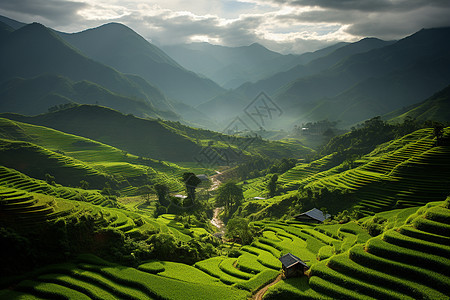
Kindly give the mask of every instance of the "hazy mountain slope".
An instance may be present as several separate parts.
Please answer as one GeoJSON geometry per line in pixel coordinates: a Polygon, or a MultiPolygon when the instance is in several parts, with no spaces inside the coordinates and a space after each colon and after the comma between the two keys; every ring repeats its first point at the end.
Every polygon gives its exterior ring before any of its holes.
{"type": "MultiPolygon", "coordinates": [[[[220,95],[210,101],[199,106],[199,110],[203,111],[209,115],[222,119],[240,114],[247,104],[249,104],[262,90],[270,95],[275,93],[275,91],[284,85],[289,83],[293,80],[317,74],[344,59],[356,53],[364,52],[393,43],[371,38],[367,38],[357,42],[336,47],[330,47],[317,51],[325,55],[328,51],[332,51],[327,55],[320,56],[305,65],[298,64],[286,71],[278,73],[254,83],[248,82],[242,85],[234,91],[220,95]],[[217,111],[226,112],[230,115],[222,113],[218,114],[217,111]]],[[[307,87],[302,86],[304,92],[310,90],[314,91],[321,88],[313,82],[309,82],[307,87]]],[[[315,106],[308,106],[307,111],[312,110],[315,106]]]]}
{"type": "Polygon", "coordinates": [[[129,115],[125,115],[113,110],[104,107],[88,105],[82,105],[77,107],[70,108],[51,113],[30,117],[14,114],[1,114],[1,116],[12,120],[53,128],[65,132],[92,139],[118,148],[139,156],[163,160],[192,162],[202,158],[202,151],[216,149],[231,161],[239,160],[252,155],[265,155],[271,157],[300,157],[313,151],[296,143],[266,141],[259,139],[228,136],[212,131],[193,128],[174,122],[151,119],[142,119],[129,115]],[[238,156],[241,150],[245,152],[238,156]]]}
{"type": "Polygon", "coordinates": [[[184,169],[174,164],[149,158],[143,159],[127,153],[120,149],[89,139],[55,130],[47,127],[34,125],[0,118],[0,164],[20,171],[30,176],[45,180],[45,174],[48,173],[56,177],[56,182],[72,186],[79,186],[81,180],[86,180],[91,188],[104,188],[105,178],[116,188],[128,193],[133,193],[134,187],[150,183],[165,182],[174,190],[180,190],[180,181],[176,178],[184,169]]]}
{"type": "Polygon", "coordinates": [[[163,49],[182,65],[191,70],[205,75],[214,80],[226,88],[235,88],[248,81],[253,82],[269,76],[278,72],[287,70],[298,64],[304,64],[318,57],[324,56],[347,43],[339,43],[329,47],[300,55],[284,55],[271,51],[264,47],[258,44],[253,44],[248,46],[236,47],[228,47],[203,43],[194,43],[186,45],[165,46],[163,49]]]}
{"type": "Polygon", "coordinates": [[[14,31],[14,29],[8,25],[4,23],[0,22],[0,41],[2,41],[2,39],[6,38],[10,33],[14,31]]]}
{"type": "Polygon", "coordinates": [[[243,109],[250,103],[249,99],[245,96],[235,91],[229,91],[219,95],[207,102],[198,106],[197,109],[205,113],[212,118],[218,121],[228,120],[233,118],[243,113],[243,109]]]}
{"type": "Polygon", "coordinates": [[[61,34],[61,37],[89,57],[105,64],[113,67],[121,72],[139,75],[162,90],[166,95],[179,101],[195,105],[208,100],[223,90],[218,85],[209,79],[203,78],[192,72],[185,69],[178,64],[160,49],[149,42],[132,30],[124,25],[116,23],[111,23],[102,26],[77,33],[71,34],[61,34]]]}
{"type": "Polygon", "coordinates": [[[131,113],[140,116],[144,116],[172,118],[178,118],[174,113],[156,111],[150,103],[141,101],[114,93],[94,83],[87,81],[74,82],[67,78],[60,76],[47,74],[28,79],[20,78],[15,78],[7,80],[0,84],[0,112],[11,112],[28,115],[34,115],[44,113],[51,107],[71,102],[83,104],[96,104],[110,107],[121,111],[126,114],[131,113]]]}
{"type": "Polygon", "coordinates": [[[93,139],[129,152],[138,155],[158,159],[177,161],[182,159],[183,155],[190,159],[202,149],[188,138],[175,134],[168,129],[160,122],[156,120],[146,120],[124,115],[116,111],[98,106],[93,106],[83,105],[81,106],[52,113],[33,117],[5,116],[8,118],[28,123],[45,126],[69,133],[93,139]]]}
{"type": "Polygon", "coordinates": [[[253,83],[247,83],[238,88],[238,91],[246,95],[251,98],[255,97],[260,91],[264,91],[267,93],[272,94],[279,88],[297,79],[311,76],[329,68],[346,58],[356,54],[365,52],[392,44],[393,42],[380,40],[373,38],[366,38],[357,42],[346,45],[337,49],[325,56],[319,57],[305,65],[297,65],[284,72],[281,72],[252,84],[253,83]]]}
{"type": "Polygon", "coordinates": [[[4,16],[0,16],[0,22],[1,22],[9,26],[14,29],[18,29],[26,25],[26,24],[9,18],[4,16]]]}
{"type": "MultiPolygon", "coordinates": [[[[368,112],[372,115],[379,113],[383,114],[396,108],[395,105],[407,105],[416,102],[437,90],[441,89],[447,85],[450,74],[448,63],[450,59],[450,28],[434,28],[420,31],[391,45],[364,53],[353,55],[319,74],[294,81],[282,88],[276,98],[279,104],[287,111],[293,114],[304,113],[307,105],[311,109],[318,104],[317,101],[327,97],[332,98],[328,103],[336,104],[338,111],[332,111],[335,116],[341,114],[343,118],[353,114],[353,118],[358,118],[359,111],[358,104],[365,103],[379,108],[376,112],[369,108],[368,112]],[[390,97],[382,98],[390,94],[390,97]]],[[[364,119],[368,113],[361,115],[360,120],[364,119]]],[[[324,105],[326,109],[332,110],[330,106],[324,105]]]]}
{"type": "Polygon", "coordinates": [[[450,86],[447,86],[446,88],[436,93],[432,96],[425,100],[419,103],[390,113],[384,116],[385,119],[396,122],[401,122],[408,117],[419,120],[450,121],[450,86]]]}
{"type": "Polygon", "coordinates": [[[25,26],[9,34],[0,47],[0,67],[3,71],[0,75],[0,80],[3,81],[15,77],[34,77],[46,73],[61,75],[76,81],[83,80],[88,80],[105,87],[116,93],[136,98],[155,107],[155,109],[168,111],[172,109],[167,102],[164,95],[156,88],[147,83],[146,81],[136,76],[132,76],[124,75],[107,66],[103,65],[85,57],[70,46],[49,29],[36,23],[25,26]]]}
{"type": "Polygon", "coordinates": [[[308,104],[305,105],[301,104],[295,109],[304,111],[302,112],[299,119],[304,120],[315,120],[327,118],[331,120],[342,120],[344,125],[352,124],[372,117],[376,115],[383,115],[400,107],[407,107],[425,98],[446,86],[450,81],[450,58],[437,58],[426,62],[418,63],[410,68],[390,73],[386,75],[375,78],[369,78],[357,84],[348,90],[330,99],[325,99],[322,101],[310,111],[307,110],[308,104]]]}

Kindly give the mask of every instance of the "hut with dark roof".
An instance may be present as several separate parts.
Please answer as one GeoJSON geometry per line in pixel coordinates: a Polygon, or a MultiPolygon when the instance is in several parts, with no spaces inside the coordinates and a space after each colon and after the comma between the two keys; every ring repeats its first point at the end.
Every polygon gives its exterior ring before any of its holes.
{"type": "Polygon", "coordinates": [[[328,214],[325,215],[320,209],[314,208],[313,209],[295,216],[293,217],[298,221],[313,223],[321,223],[328,218],[332,216],[328,214]]]}
{"type": "Polygon", "coordinates": [[[301,275],[303,275],[305,271],[306,271],[310,268],[306,265],[306,263],[296,256],[290,253],[287,253],[287,254],[279,258],[280,262],[282,263],[282,267],[284,274],[286,278],[293,277],[301,275]]]}

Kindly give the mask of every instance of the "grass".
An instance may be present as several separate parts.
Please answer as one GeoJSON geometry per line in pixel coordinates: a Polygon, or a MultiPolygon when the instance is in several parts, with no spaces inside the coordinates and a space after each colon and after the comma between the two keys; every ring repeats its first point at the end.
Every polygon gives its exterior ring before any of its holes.
{"type": "Polygon", "coordinates": [[[98,286],[73,277],[67,275],[57,274],[46,274],[38,277],[38,280],[43,282],[52,283],[62,286],[64,286],[71,289],[76,290],[86,295],[92,299],[101,300],[105,299],[106,300],[110,299],[112,300],[116,299],[116,296],[98,286]]]}
{"type": "Polygon", "coordinates": [[[151,296],[151,297],[169,299],[210,299],[215,296],[218,299],[230,299],[243,298],[248,293],[230,287],[206,284],[194,283],[181,281],[174,279],[142,272],[132,268],[119,266],[113,267],[94,267],[85,265],[84,268],[97,272],[115,281],[135,287],[151,296]]]}
{"type": "Polygon", "coordinates": [[[339,272],[335,271],[331,268],[327,267],[324,263],[318,263],[311,267],[310,271],[310,275],[313,279],[315,275],[326,281],[356,292],[361,294],[361,297],[367,296],[371,296],[378,299],[413,299],[412,297],[408,297],[402,294],[393,291],[388,289],[383,288],[374,284],[368,283],[355,278],[350,276],[345,275],[339,272]]]}
{"type": "Polygon", "coordinates": [[[440,299],[443,295],[436,290],[422,284],[425,282],[430,282],[428,277],[423,273],[419,276],[417,270],[410,276],[416,280],[416,282],[409,280],[403,276],[399,272],[395,273],[394,268],[401,267],[402,265],[394,262],[388,269],[388,261],[385,267],[379,267],[379,270],[373,268],[376,262],[361,264],[359,260],[353,260],[357,254],[364,255],[361,247],[354,247],[352,251],[350,259],[348,253],[333,256],[328,262],[328,267],[342,273],[364,282],[375,284],[380,287],[383,287],[387,290],[393,290],[415,298],[427,298],[427,295],[431,296],[431,299],[440,299]],[[390,270],[389,274],[385,270],[390,270]]]}
{"type": "Polygon", "coordinates": [[[264,266],[257,260],[257,256],[253,254],[245,252],[237,258],[237,267],[241,270],[251,273],[258,273],[267,269],[268,268],[264,266]]]}
{"type": "Polygon", "coordinates": [[[226,258],[219,264],[219,268],[224,272],[232,276],[246,280],[250,279],[254,276],[252,274],[242,271],[236,268],[235,269],[235,265],[237,260],[236,258],[226,258]]]}
{"type": "Polygon", "coordinates": [[[279,272],[271,269],[267,269],[263,271],[262,271],[246,282],[242,283],[237,283],[235,286],[238,288],[248,290],[251,292],[255,292],[256,291],[267,284],[275,280],[275,279],[279,274],[279,272]]]}
{"type": "Polygon", "coordinates": [[[445,228],[449,220],[447,216],[449,209],[441,202],[432,202],[421,208],[408,208],[379,213],[372,217],[367,217],[361,220],[362,225],[376,218],[385,221],[384,234],[369,239],[365,228],[353,221],[345,224],[321,225],[315,228],[294,224],[286,226],[278,222],[259,222],[270,232],[264,235],[266,242],[282,244],[279,238],[283,229],[296,236],[307,235],[303,232],[307,229],[308,233],[319,231],[330,238],[338,236],[342,238],[340,250],[330,245],[318,249],[318,256],[322,261],[312,263],[308,274],[310,278],[294,278],[283,281],[270,288],[266,295],[266,299],[287,299],[291,298],[310,299],[426,299],[448,299],[448,291],[450,287],[449,258],[450,248],[449,238],[445,234],[445,230],[438,233],[436,228],[445,228]],[[433,226],[422,226],[427,222],[432,222],[433,226]]]}
{"type": "Polygon", "coordinates": [[[244,246],[243,245],[242,250],[248,252],[252,254],[257,255],[257,261],[267,268],[271,268],[272,269],[277,270],[281,269],[281,264],[279,260],[273,256],[270,252],[251,246],[244,246]]]}
{"type": "Polygon", "coordinates": [[[30,292],[37,295],[39,297],[54,299],[60,299],[87,300],[91,299],[86,295],[73,289],[62,286],[58,284],[34,281],[30,280],[23,280],[17,287],[18,291],[30,292]]]}
{"type": "Polygon", "coordinates": [[[146,272],[153,274],[157,274],[165,271],[165,265],[159,261],[155,260],[156,261],[152,261],[144,263],[138,266],[138,270],[146,272]]]}
{"type": "Polygon", "coordinates": [[[317,292],[311,288],[308,282],[308,278],[304,276],[305,277],[290,278],[283,280],[276,284],[270,287],[265,294],[264,299],[272,299],[276,300],[281,299],[309,299],[313,300],[320,299],[332,299],[332,298],[321,294],[317,292]]]}
{"type": "Polygon", "coordinates": [[[224,285],[221,281],[214,277],[209,275],[202,271],[192,266],[180,263],[170,262],[165,261],[160,263],[165,269],[157,274],[161,276],[188,282],[193,283],[205,284],[212,285],[224,285]]]}
{"type": "Polygon", "coordinates": [[[196,267],[202,271],[214,277],[218,278],[224,283],[229,285],[241,282],[242,282],[246,281],[242,279],[228,274],[223,271],[222,270],[219,266],[226,258],[224,257],[214,257],[196,263],[195,266],[196,267]]]}

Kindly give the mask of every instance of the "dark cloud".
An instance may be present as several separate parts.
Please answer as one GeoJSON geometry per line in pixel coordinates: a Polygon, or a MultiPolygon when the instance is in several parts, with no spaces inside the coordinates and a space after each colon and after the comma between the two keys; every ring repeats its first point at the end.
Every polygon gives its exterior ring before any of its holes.
{"type": "Polygon", "coordinates": [[[443,27],[450,26],[450,19],[447,17],[450,16],[450,8],[425,7],[413,11],[400,14],[391,13],[366,15],[350,25],[346,30],[347,33],[358,36],[374,36],[386,39],[397,39],[413,33],[423,28],[443,27]]]}
{"type": "Polygon", "coordinates": [[[51,23],[60,24],[70,23],[75,19],[79,19],[77,13],[80,9],[84,8],[88,5],[81,2],[53,0],[2,0],[0,3],[0,9],[7,12],[11,12],[36,17],[41,17],[50,21],[51,23]]]}
{"type": "Polygon", "coordinates": [[[309,6],[318,7],[326,9],[347,10],[352,10],[368,12],[398,11],[409,11],[424,7],[434,6],[439,7],[448,7],[450,4],[448,0],[270,0],[273,2],[280,4],[284,4],[296,6],[309,6]]]}
{"type": "MultiPolygon", "coordinates": [[[[398,39],[424,28],[450,26],[450,0],[251,0],[252,5],[235,16],[230,17],[230,12],[215,11],[216,15],[197,15],[189,11],[189,5],[177,0],[167,0],[170,9],[166,8],[162,0],[151,0],[152,5],[143,2],[137,6],[135,0],[114,1],[110,4],[103,1],[91,0],[85,3],[80,0],[0,0],[0,13],[23,22],[37,21],[61,31],[73,32],[97,26],[111,21],[124,23],[148,39],[160,45],[188,43],[199,37],[206,37],[210,42],[228,46],[241,46],[257,42],[276,51],[297,53],[314,50],[341,41],[352,41],[369,36],[384,39],[398,39]]],[[[194,3],[202,9],[212,4],[194,3]]],[[[231,9],[235,5],[230,2],[231,9]]]]}
{"type": "Polygon", "coordinates": [[[226,24],[221,23],[222,20],[215,16],[205,17],[199,17],[192,15],[177,15],[167,12],[167,13],[143,18],[145,25],[151,28],[152,39],[157,41],[162,44],[176,44],[180,43],[191,42],[191,38],[195,36],[206,36],[211,39],[220,40],[221,43],[232,46],[242,45],[246,45],[253,42],[258,39],[255,30],[262,22],[261,17],[251,16],[245,17],[226,24]]]}

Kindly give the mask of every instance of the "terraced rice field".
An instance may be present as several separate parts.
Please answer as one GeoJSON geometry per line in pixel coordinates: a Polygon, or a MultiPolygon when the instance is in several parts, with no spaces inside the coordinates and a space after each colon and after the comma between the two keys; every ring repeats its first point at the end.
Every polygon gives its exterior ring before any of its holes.
{"type": "MultiPolygon", "coordinates": [[[[179,191],[183,189],[183,185],[180,181],[180,175],[188,170],[175,164],[148,158],[144,160],[132,154],[126,153],[114,147],[96,141],[44,127],[18,122],[14,122],[0,117],[0,124],[12,129],[7,131],[6,138],[21,140],[8,142],[33,145],[33,149],[45,156],[47,160],[57,165],[47,172],[60,179],[64,176],[73,179],[77,173],[80,180],[76,179],[71,185],[78,184],[81,179],[110,175],[120,182],[122,188],[121,193],[132,195],[135,190],[131,187],[137,183],[143,184],[143,178],[147,177],[151,182],[167,184],[172,191],[179,191]]],[[[103,188],[103,183],[97,188],[103,188]]],[[[35,174],[28,174],[35,178],[35,174]]],[[[48,164],[44,164],[46,168],[48,164]]]]}
{"type": "MultiPolygon", "coordinates": [[[[391,221],[403,225],[387,230],[381,235],[370,239],[364,244],[357,244],[341,254],[335,255],[312,266],[309,272],[309,280],[305,278],[290,279],[269,289],[267,299],[276,299],[281,296],[314,299],[338,298],[343,299],[449,299],[448,293],[450,286],[450,237],[450,211],[446,202],[431,203],[413,213],[413,209],[400,210],[384,213],[384,217],[389,217],[391,221]]],[[[340,228],[341,233],[348,229],[340,228]]],[[[327,230],[326,226],[322,226],[322,230],[327,230]]],[[[329,232],[336,232],[334,227],[329,232]]]]}
{"type": "MultiPolygon", "coordinates": [[[[373,151],[359,159],[352,169],[345,170],[345,164],[331,168],[326,162],[327,157],[309,164],[300,164],[280,176],[279,182],[288,190],[300,187],[318,192],[324,188],[331,190],[337,189],[348,192],[354,207],[360,210],[364,215],[372,215],[377,212],[398,208],[412,207],[424,205],[428,201],[442,201],[450,191],[450,182],[445,178],[450,178],[450,146],[435,146],[435,140],[432,129],[422,129],[413,133],[379,146],[373,151]]],[[[450,128],[446,128],[445,133],[450,135],[450,128]]]]}
{"type": "Polygon", "coordinates": [[[94,258],[89,258],[86,263],[84,258],[79,258],[77,262],[73,264],[55,265],[47,267],[39,272],[32,278],[21,282],[15,286],[13,290],[0,290],[0,298],[4,299],[20,297],[79,299],[245,299],[249,293],[247,291],[226,285],[193,267],[167,262],[162,262],[163,268],[156,273],[150,273],[143,270],[111,264],[94,258]]]}
{"type": "Polygon", "coordinates": [[[106,206],[114,206],[114,204],[107,198],[102,195],[99,191],[93,190],[85,190],[77,188],[71,188],[60,186],[53,186],[44,181],[35,179],[23,174],[13,169],[0,166],[0,187],[8,187],[18,189],[29,192],[33,192],[56,197],[71,200],[90,202],[97,205],[106,206]]]}

